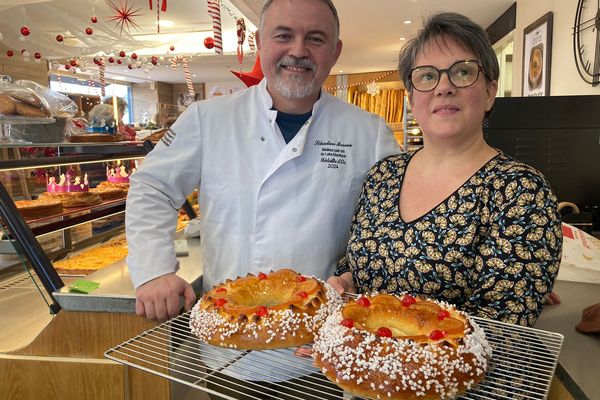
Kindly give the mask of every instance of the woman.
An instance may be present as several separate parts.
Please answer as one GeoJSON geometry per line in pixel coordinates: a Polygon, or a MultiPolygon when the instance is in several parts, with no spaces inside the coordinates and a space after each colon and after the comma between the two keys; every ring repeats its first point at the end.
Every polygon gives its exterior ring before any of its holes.
{"type": "Polygon", "coordinates": [[[424,147],[419,151],[388,157],[375,165],[366,178],[355,214],[346,256],[340,262],[334,276],[328,280],[340,291],[350,291],[418,294],[452,303],[470,314],[516,324],[533,325],[542,308],[544,296],[550,292],[558,269],[562,242],[561,225],[555,197],[545,179],[539,172],[491,147],[484,140],[482,123],[491,111],[495,99],[499,69],[496,57],[483,29],[464,16],[453,13],[441,13],[430,18],[416,37],[401,50],[399,69],[408,91],[413,113],[423,132],[424,147]]]}

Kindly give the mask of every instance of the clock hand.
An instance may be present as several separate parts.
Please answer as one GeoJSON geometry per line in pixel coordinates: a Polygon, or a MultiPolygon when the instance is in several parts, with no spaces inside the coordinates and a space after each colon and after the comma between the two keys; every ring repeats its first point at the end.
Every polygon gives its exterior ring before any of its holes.
{"type": "Polygon", "coordinates": [[[592,86],[597,86],[600,82],[600,30],[596,29],[596,35],[595,54],[593,70],[592,86]]]}
{"type": "Polygon", "coordinates": [[[596,18],[592,18],[592,19],[585,21],[581,23],[574,28],[574,32],[575,34],[581,32],[582,32],[588,29],[596,27],[595,26],[596,18]],[[588,25],[584,27],[585,24],[590,24],[588,25]],[[591,25],[590,23],[591,21],[591,25]]]}

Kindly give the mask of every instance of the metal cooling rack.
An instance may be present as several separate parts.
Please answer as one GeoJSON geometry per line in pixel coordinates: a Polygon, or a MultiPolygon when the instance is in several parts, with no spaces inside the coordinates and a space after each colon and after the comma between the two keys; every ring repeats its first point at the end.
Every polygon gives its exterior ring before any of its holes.
{"type": "MultiPolygon", "coordinates": [[[[242,394],[247,398],[260,400],[266,398],[307,399],[342,398],[342,392],[331,384],[312,364],[312,359],[296,354],[290,349],[263,351],[243,351],[219,348],[201,343],[190,333],[188,312],[153,328],[105,352],[106,358],[168,379],[226,399],[235,399],[242,394]],[[222,388],[228,388],[227,394],[220,393],[222,388]],[[261,380],[272,380],[265,385],[261,380]]],[[[473,318],[484,330],[493,349],[493,356],[485,379],[476,387],[459,399],[546,399],[564,338],[559,334],[478,318],[473,318]]],[[[310,351],[310,344],[303,348],[310,351]]]]}

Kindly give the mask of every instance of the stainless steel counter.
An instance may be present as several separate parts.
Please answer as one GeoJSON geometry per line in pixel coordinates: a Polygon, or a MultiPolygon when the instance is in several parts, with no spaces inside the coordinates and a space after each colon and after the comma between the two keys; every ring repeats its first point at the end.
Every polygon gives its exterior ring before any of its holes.
{"type": "MultiPolygon", "coordinates": [[[[101,270],[88,275],[82,279],[100,283],[100,287],[89,294],[70,292],[67,286],[53,293],[57,301],[64,310],[74,311],[115,312],[135,313],[135,293],[125,261],[121,260],[101,270]]],[[[178,257],[180,264],[180,269],[176,274],[191,283],[197,293],[201,291],[202,262],[200,252],[200,238],[187,239],[189,255],[178,257]]]]}
{"type": "Polygon", "coordinates": [[[562,304],[557,305],[545,306],[544,310],[536,323],[535,328],[563,334],[565,339],[563,345],[556,374],[575,399],[600,400],[600,334],[590,335],[577,332],[574,327],[580,322],[583,309],[589,306],[600,302],[600,285],[596,284],[562,281],[555,281],[554,291],[561,297],[562,304]]]}

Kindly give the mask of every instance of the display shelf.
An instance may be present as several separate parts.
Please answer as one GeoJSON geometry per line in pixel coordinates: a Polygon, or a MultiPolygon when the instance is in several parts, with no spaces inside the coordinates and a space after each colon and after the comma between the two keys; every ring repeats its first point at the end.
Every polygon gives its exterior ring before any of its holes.
{"type": "MultiPolygon", "coordinates": [[[[14,202],[13,195],[28,198],[34,197],[39,190],[45,190],[45,185],[36,180],[34,171],[45,170],[47,174],[61,173],[65,168],[85,164],[99,164],[84,168],[82,174],[92,171],[104,175],[107,162],[140,159],[146,155],[149,149],[140,142],[131,143],[89,144],[85,143],[77,144],[63,143],[15,145],[0,146],[14,149],[14,159],[0,160],[0,170],[3,174],[0,183],[0,216],[5,234],[5,242],[11,245],[19,256],[17,262],[26,262],[25,269],[30,268],[34,271],[45,291],[42,295],[49,298],[50,313],[56,314],[61,308],[52,294],[64,286],[64,282],[54,267],[51,260],[81,248],[80,242],[74,243],[75,233],[71,234],[76,227],[112,216],[125,213],[125,198],[103,202],[97,205],[72,208],[65,208],[63,212],[36,219],[24,219],[18,211],[14,202]],[[62,234],[57,236],[58,244],[47,250],[43,248],[38,239],[57,232],[62,234]],[[32,148],[52,148],[49,154],[37,150],[32,153],[43,157],[29,156],[32,148]],[[4,185],[14,185],[15,179],[21,182],[21,192],[13,190],[18,188],[10,187],[10,193],[4,185]],[[20,150],[26,146],[30,152],[20,150]]],[[[90,227],[90,237],[83,235],[84,244],[90,246],[101,240],[106,239],[105,235],[93,235],[90,227]]],[[[113,233],[117,230],[111,229],[113,233]]]]}
{"type": "Polygon", "coordinates": [[[423,137],[421,129],[417,122],[412,115],[412,111],[410,103],[405,95],[404,99],[403,116],[403,149],[408,152],[411,151],[416,150],[423,146],[423,137]]]}

